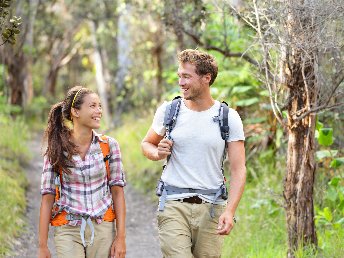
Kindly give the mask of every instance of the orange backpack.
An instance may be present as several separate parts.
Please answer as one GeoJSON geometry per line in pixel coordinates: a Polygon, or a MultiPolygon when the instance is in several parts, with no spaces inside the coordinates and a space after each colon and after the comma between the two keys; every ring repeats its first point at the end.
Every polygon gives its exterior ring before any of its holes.
{"type": "MultiPolygon", "coordinates": [[[[67,218],[68,213],[64,210],[60,211],[58,206],[54,205],[52,212],[52,213],[57,215],[52,217],[50,222],[52,226],[60,226],[68,224],[69,220],[67,218]]],[[[101,138],[103,141],[99,143],[102,151],[107,172],[107,176],[108,182],[110,178],[110,174],[109,159],[110,149],[107,137],[104,135],[102,135],[101,138]]],[[[115,213],[112,206],[111,205],[104,215],[103,219],[104,221],[113,222],[115,219],[115,213]]],[[[55,204],[60,198],[60,193],[59,188],[57,185],[56,187],[55,204]]],[[[63,181],[62,180],[62,169],[60,169],[59,172],[60,185],[62,186],[63,181]]]]}

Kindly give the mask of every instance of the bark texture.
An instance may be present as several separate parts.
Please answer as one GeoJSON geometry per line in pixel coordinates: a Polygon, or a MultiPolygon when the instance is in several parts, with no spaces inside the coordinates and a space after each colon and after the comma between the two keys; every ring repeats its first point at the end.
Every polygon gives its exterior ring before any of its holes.
{"type": "Polygon", "coordinates": [[[309,60],[308,64],[302,65],[301,54],[293,52],[290,74],[286,76],[287,80],[287,85],[290,90],[290,103],[288,109],[288,140],[287,171],[284,186],[284,195],[286,203],[287,228],[288,234],[288,257],[294,257],[294,252],[297,248],[309,245],[317,246],[317,240],[314,221],[313,188],[316,164],[314,159],[315,147],[315,115],[311,114],[299,120],[297,115],[300,110],[307,110],[311,108],[312,104],[316,103],[317,90],[314,77],[314,63],[309,60]]]}

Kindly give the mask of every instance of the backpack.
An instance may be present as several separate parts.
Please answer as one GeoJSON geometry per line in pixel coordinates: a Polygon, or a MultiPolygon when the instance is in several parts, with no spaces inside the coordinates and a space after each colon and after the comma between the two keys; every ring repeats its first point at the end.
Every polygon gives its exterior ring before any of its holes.
{"type": "MultiPolygon", "coordinates": [[[[229,111],[228,104],[223,101],[220,106],[218,116],[213,117],[213,121],[219,123],[219,128],[221,133],[221,137],[225,142],[225,146],[222,158],[221,170],[223,177],[223,184],[217,189],[211,189],[205,190],[185,188],[180,188],[166,185],[160,178],[156,188],[156,195],[160,196],[159,211],[163,211],[165,204],[167,195],[172,194],[184,193],[188,193],[209,194],[214,196],[213,201],[210,212],[210,215],[213,219],[215,215],[214,210],[214,204],[216,200],[220,197],[225,200],[229,199],[228,198],[228,194],[225,183],[226,179],[224,175],[224,171],[223,167],[226,156],[227,150],[227,140],[229,139],[229,135],[228,116],[229,111]]],[[[176,96],[172,101],[166,108],[165,112],[164,121],[164,126],[166,130],[165,138],[172,140],[171,133],[176,123],[180,108],[182,100],[181,96],[176,96]]],[[[163,167],[164,170],[169,160],[170,156],[168,156],[166,161],[163,167]]]]}
{"type": "MultiPolygon", "coordinates": [[[[59,173],[55,181],[57,181],[56,184],[56,189],[55,202],[52,209],[52,217],[50,222],[52,226],[60,226],[68,224],[69,221],[71,216],[65,210],[61,210],[57,204],[57,202],[60,198],[61,194],[61,190],[63,182],[62,172],[62,168],[60,168],[59,173]]],[[[101,139],[104,141],[99,141],[99,144],[104,157],[103,159],[105,163],[106,167],[107,175],[107,179],[109,182],[110,176],[110,168],[109,164],[110,154],[110,149],[108,141],[108,137],[102,134],[101,139]]],[[[114,221],[115,217],[115,215],[114,211],[112,207],[109,207],[109,208],[104,215],[103,220],[106,221],[110,222],[114,221]]]]}

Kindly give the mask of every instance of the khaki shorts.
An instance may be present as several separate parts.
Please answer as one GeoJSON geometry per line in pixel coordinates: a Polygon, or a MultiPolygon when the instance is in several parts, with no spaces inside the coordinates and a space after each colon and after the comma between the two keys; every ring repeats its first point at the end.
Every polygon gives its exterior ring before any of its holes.
{"type": "Polygon", "coordinates": [[[71,226],[67,225],[55,227],[54,236],[54,240],[57,254],[58,258],[108,258],[110,253],[110,249],[115,235],[115,227],[114,229],[115,222],[108,222],[104,221],[98,225],[96,222],[92,221],[94,228],[94,240],[92,245],[90,245],[91,237],[91,231],[88,225],[85,230],[85,237],[86,247],[83,246],[82,241],[80,235],[80,226],[71,226]]]}
{"type": "Polygon", "coordinates": [[[221,256],[221,251],[224,239],[224,236],[216,234],[219,216],[225,211],[226,205],[214,205],[215,211],[215,218],[210,218],[210,212],[211,204],[207,203],[199,204],[184,203],[179,201],[167,201],[165,205],[164,211],[158,211],[157,219],[158,221],[159,237],[162,253],[165,258],[213,258],[221,256]]]}

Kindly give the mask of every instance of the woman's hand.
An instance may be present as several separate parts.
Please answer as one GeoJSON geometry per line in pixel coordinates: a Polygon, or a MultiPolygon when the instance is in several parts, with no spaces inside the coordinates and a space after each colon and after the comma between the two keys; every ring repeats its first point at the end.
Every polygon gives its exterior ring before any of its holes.
{"type": "Polygon", "coordinates": [[[51,258],[51,255],[49,250],[47,246],[45,247],[39,247],[39,249],[38,258],[51,258]]]}
{"type": "Polygon", "coordinates": [[[125,237],[122,237],[116,236],[112,244],[111,249],[110,257],[113,258],[124,258],[126,254],[126,246],[125,237]]]}

